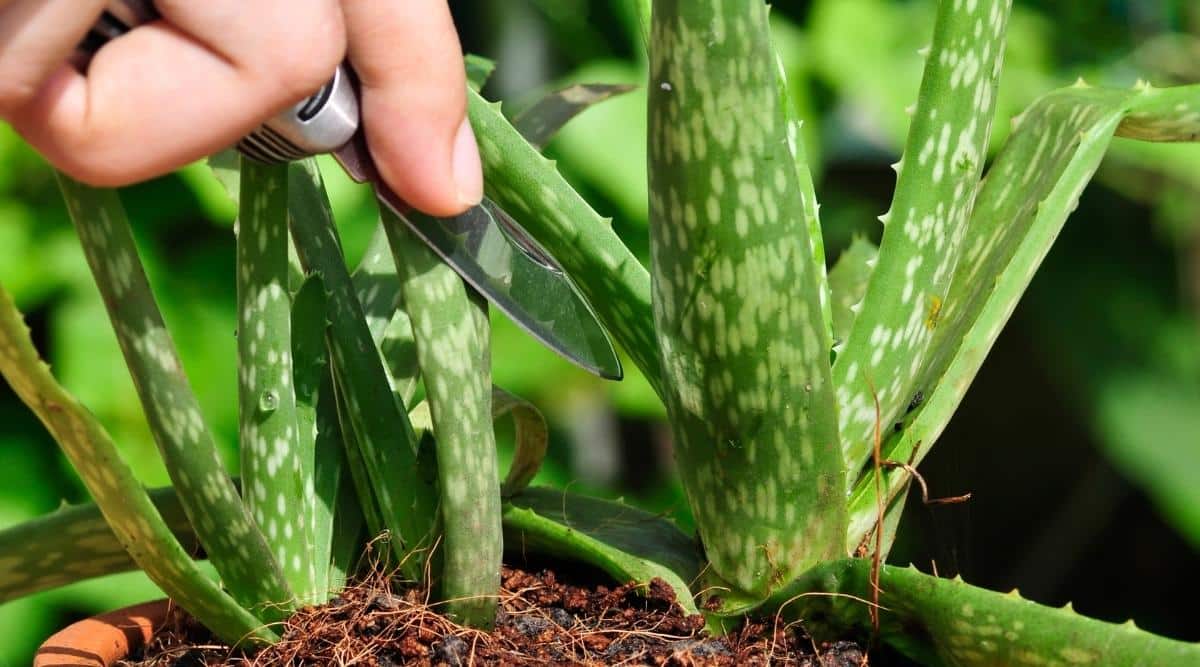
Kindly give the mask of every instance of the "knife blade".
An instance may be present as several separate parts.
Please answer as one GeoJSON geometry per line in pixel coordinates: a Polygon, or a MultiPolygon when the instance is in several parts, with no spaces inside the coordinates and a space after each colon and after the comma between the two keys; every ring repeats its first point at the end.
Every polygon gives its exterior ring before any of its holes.
{"type": "MultiPolygon", "coordinates": [[[[236,149],[247,157],[265,162],[284,162],[329,152],[354,181],[371,184],[381,205],[389,209],[468,284],[531,336],[570,362],[605,379],[620,380],[624,374],[611,340],[591,306],[559,265],[513,218],[485,196],[480,205],[452,218],[432,218],[413,209],[384,183],[375,167],[360,124],[358,97],[352,68],[347,64],[340,66],[329,82],[313,95],[265,122],[239,142],[236,149]]],[[[84,72],[91,55],[106,43],[138,25],[159,18],[151,2],[144,0],[110,0],[103,15],[80,45],[71,61],[84,72]]]]}

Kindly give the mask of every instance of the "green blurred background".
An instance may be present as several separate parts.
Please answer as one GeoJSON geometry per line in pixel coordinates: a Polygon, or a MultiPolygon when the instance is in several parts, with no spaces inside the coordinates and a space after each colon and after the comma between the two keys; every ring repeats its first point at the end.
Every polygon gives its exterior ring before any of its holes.
{"type": "MultiPolygon", "coordinates": [[[[1194,573],[1200,566],[1200,147],[1139,144],[1118,140],[934,453],[922,468],[935,496],[974,492],[964,505],[927,508],[913,497],[893,559],[997,589],[1019,588],[1031,599],[1056,605],[1072,600],[1077,610],[1185,639],[1200,640],[1190,603],[1200,592],[1194,573]]],[[[876,216],[888,208],[893,172],[922,66],[917,50],[929,40],[933,3],[929,0],[780,0],[772,13],[817,175],[828,254],[833,260],[856,234],[878,239],[876,216]]],[[[60,379],[99,415],[144,483],[162,486],[167,480],[48,167],[5,126],[0,126],[0,282],[14,294],[60,379]]],[[[203,165],[123,191],[148,271],[194,387],[232,467],[236,462],[233,206],[203,165]]],[[[496,383],[539,404],[552,423],[551,454],[539,481],[640,503],[690,523],[672,468],[662,408],[640,376],[615,385],[585,376],[496,318],[493,357],[496,383]]],[[[1192,0],[1016,1],[992,147],[1008,136],[1009,120],[1041,93],[1083,77],[1090,82],[1130,87],[1140,76],[1158,85],[1200,81],[1200,4],[1192,0]]],[[[548,88],[575,81],[641,83],[644,59],[632,0],[453,0],[465,48],[500,62],[486,93],[518,109],[548,88]]],[[[647,250],[644,95],[636,92],[591,110],[565,130],[549,149],[569,178],[644,259],[647,250]]],[[[40,425],[8,390],[0,385],[0,528],[86,498],[80,484],[40,425]]],[[[0,606],[0,665],[26,665],[37,641],[70,620],[156,595],[144,576],[132,574],[88,582],[0,606]]],[[[354,261],[373,227],[374,208],[366,191],[334,177],[330,185],[349,254],[354,261]]]]}

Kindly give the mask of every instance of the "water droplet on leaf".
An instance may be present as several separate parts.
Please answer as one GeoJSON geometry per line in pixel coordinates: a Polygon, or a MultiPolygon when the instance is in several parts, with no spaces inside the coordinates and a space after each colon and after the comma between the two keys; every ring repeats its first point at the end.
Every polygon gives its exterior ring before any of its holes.
{"type": "Polygon", "coordinates": [[[259,411],[265,413],[270,413],[276,410],[279,402],[277,394],[273,391],[265,391],[260,395],[259,404],[259,411]]]}

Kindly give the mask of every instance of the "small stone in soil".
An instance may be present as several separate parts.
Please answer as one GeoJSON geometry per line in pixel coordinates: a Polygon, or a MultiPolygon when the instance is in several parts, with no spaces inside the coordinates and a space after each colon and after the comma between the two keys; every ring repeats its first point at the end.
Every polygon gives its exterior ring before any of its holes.
{"type": "Polygon", "coordinates": [[[512,627],[525,636],[533,638],[537,637],[550,628],[551,623],[544,618],[531,614],[520,614],[513,617],[511,623],[512,627]]]}
{"type": "Polygon", "coordinates": [[[705,658],[719,656],[729,656],[733,653],[722,639],[701,639],[699,640],[683,640],[672,642],[669,647],[673,655],[680,657],[688,656],[705,658]]]}
{"type": "Polygon", "coordinates": [[[574,617],[568,612],[566,610],[559,607],[554,607],[549,610],[549,615],[552,621],[561,627],[565,628],[569,628],[574,625],[575,621],[574,617]]]}
{"type": "Polygon", "coordinates": [[[465,664],[469,649],[467,642],[454,635],[446,635],[434,648],[432,659],[435,664],[444,663],[451,667],[461,667],[465,664]]]}

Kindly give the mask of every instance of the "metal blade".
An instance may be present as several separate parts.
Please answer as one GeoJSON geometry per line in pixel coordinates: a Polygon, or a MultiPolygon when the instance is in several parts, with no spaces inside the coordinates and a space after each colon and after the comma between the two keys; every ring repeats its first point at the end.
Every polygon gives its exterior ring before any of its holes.
{"type": "Polygon", "coordinates": [[[594,312],[556,261],[506,213],[488,199],[461,215],[451,218],[434,218],[414,210],[383,183],[372,161],[362,132],[332,155],[355,181],[373,183],[378,200],[399,218],[470,285],[525,331],[567,360],[590,372],[606,379],[621,380],[623,371],[610,339],[594,312]]]}

